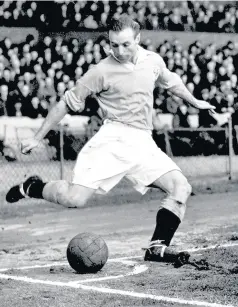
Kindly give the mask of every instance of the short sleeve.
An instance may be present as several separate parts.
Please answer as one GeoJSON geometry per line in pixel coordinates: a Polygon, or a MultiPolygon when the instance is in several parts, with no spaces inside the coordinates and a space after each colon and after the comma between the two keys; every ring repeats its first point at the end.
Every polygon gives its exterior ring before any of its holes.
{"type": "Polygon", "coordinates": [[[82,111],[84,107],[85,99],[89,96],[93,94],[96,94],[101,92],[103,88],[103,77],[98,65],[96,65],[91,68],[78,80],[77,81],[75,86],[71,89],[65,92],[64,99],[66,103],[70,109],[76,112],[78,112],[82,111]]]}
{"type": "Polygon", "coordinates": [[[172,72],[167,68],[165,63],[161,56],[158,55],[157,59],[158,75],[155,85],[157,88],[157,86],[164,89],[168,89],[177,85],[181,84],[182,82],[181,78],[180,78],[176,73],[172,72]]]}

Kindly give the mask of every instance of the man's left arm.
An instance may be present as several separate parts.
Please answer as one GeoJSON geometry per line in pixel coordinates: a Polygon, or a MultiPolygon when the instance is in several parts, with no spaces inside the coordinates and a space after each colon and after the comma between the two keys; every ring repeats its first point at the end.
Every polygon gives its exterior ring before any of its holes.
{"type": "Polygon", "coordinates": [[[212,106],[209,102],[197,99],[191,94],[184,84],[182,80],[179,76],[178,74],[174,73],[169,70],[164,66],[161,71],[159,76],[156,82],[156,85],[165,89],[169,91],[174,95],[177,96],[185,101],[194,107],[199,109],[203,109],[214,110],[216,106],[212,106]]]}

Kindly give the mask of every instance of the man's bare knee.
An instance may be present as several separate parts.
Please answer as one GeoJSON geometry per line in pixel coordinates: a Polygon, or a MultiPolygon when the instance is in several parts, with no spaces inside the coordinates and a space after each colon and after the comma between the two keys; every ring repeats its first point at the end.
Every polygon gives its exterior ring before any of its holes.
{"type": "Polygon", "coordinates": [[[47,183],[43,191],[43,195],[46,200],[62,205],[66,207],[84,207],[90,197],[94,194],[95,190],[93,189],[70,183],[64,180],[60,180],[62,181],[56,181],[47,183]]]}
{"type": "Polygon", "coordinates": [[[175,171],[168,173],[164,176],[160,178],[158,183],[168,194],[169,195],[181,202],[186,203],[187,200],[191,193],[192,189],[191,185],[188,182],[186,177],[179,171],[175,171]]]}
{"type": "Polygon", "coordinates": [[[188,196],[190,195],[192,191],[192,187],[191,186],[188,182],[186,178],[184,176],[184,179],[180,181],[180,180],[175,182],[175,189],[179,189],[188,196]]]}
{"type": "Polygon", "coordinates": [[[163,201],[162,206],[164,208],[172,212],[182,221],[184,217],[186,209],[186,205],[188,198],[190,195],[192,190],[191,186],[188,182],[187,180],[182,173],[178,174],[179,173],[174,173],[171,177],[171,182],[167,185],[167,189],[168,197],[163,201]]]}
{"type": "Polygon", "coordinates": [[[80,208],[85,206],[86,205],[88,201],[94,193],[94,190],[89,188],[84,187],[77,185],[73,184],[69,186],[69,191],[67,197],[68,208],[69,207],[80,208]]]}
{"type": "Polygon", "coordinates": [[[177,200],[179,200],[184,203],[186,203],[187,200],[190,195],[191,195],[192,189],[191,185],[188,182],[186,178],[182,175],[177,178],[175,178],[173,186],[173,190],[171,191],[170,192],[171,195],[175,196],[177,200]]]}
{"type": "Polygon", "coordinates": [[[73,195],[69,194],[67,197],[68,198],[64,200],[64,203],[67,204],[67,207],[72,208],[80,208],[85,206],[88,200],[88,198],[83,198],[82,196],[78,195],[73,195]]]}

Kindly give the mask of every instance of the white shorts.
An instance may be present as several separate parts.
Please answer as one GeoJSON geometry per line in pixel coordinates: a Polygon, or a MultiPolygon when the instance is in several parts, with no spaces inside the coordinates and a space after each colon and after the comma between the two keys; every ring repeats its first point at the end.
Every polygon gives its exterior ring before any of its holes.
{"type": "Polygon", "coordinates": [[[142,194],[145,194],[150,184],[163,175],[173,170],[181,170],[156,144],[151,136],[150,132],[142,130],[117,122],[106,122],[100,129],[87,143],[79,153],[74,169],[72,183],[77,184],[97,190],[96,193],[104,194],[111,190],[125,176],[134,186],[134,188],[142,194]]]}

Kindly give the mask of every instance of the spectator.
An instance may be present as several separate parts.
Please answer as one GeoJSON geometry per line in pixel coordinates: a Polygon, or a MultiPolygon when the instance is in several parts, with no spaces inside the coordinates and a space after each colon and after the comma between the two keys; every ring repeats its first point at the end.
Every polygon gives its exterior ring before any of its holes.
{"type": "Polygon", "coordinates": [[[89,15],[84,21],[84,23],[83,23],[85,28],[90,29],[97,29],[98,27],[98,25],[96,21],[95,20],[93,15],[89,15]]]}
{"type": "Polygon", "coordinates": [[[39,107],[40,103],[40,101],[38,97],[33,97],[31,101],[31,105],[32,105],[30,117],[34,119],[35,118],[36,118],[40,117],[41,111],[39,107]]]}
{"type": "Polygon", "coordinates": [[[54,81],[50,77],[46,77],[45,81],[44,81],[42,90],[41,91],[41,100],[46,100],[52,103],[54,102],[56,97],[56,93],[54,85],[54,81]]]}
{"type": "Polygon", "coordinates": [[[64,82],[59,82],[57,85],[57,96],[56,101],[59,101],[63,95],[66,89],[66,86],[64,82]]]}
{"type": "Polygon", "coordinates": [[[167,24],[168,30],[173,31],[184,31],[184,27],[181,20],[180,16],[175,14],[171,14],[168,19],[168,23],[167,24]]]}
{"type": "Polygon", "coordinates": [[[13,93],[16,87],[16,83],[14,81],[13,76],[14,76],[9,69],[4,69],[6,70],[3,70],[1,81],[1,84],[4,85],[4,84],[7,85],[8,89],[8,91],[10,94],[13,93]]]}
{"type": "Polygon", "coordinates": [[[44,117],[44,118],[46,117],[48,113],[49,105],[48,100],[47,102],[44,98],[43,100],[41,100],[39,105],[38,107],[39,113],[38,117],[44,117]]]}
{"type": "Polygon", "coordinates": [[[21,79],[25,82],[23,83],[26,84],[29,88],[29,92],[31,96],[37,95],[36,94],[36,93],[38,89],[38,85],[35,79],[35,75],[30,73],[31,72],[25,72],[22,78],[19,78],[20,81],[21,79]]]}
{"type": "Polygon", "coordinates": [[[73,53],[71,52],[67,52],[67,53],[64,57],[64,64],[62,68],[62,69],[66,75],[72,76],[73,78],[73,71],[72,67],[75,67],[75,61],[73,61],[73,53]]]}
{"type": "Polygon", "coordinates": [[[214,26],[215,26],[217,30],[216,32],[220,32],[219,31],[218,28],[219,30],[218,24],[219,26],[219,21],[223,20],[225,16],[225,9],[223,4],[221,3],[219,3],[216,10],[214,11],[213,16],[213,20],[214,26]]]}
{"type": "Polygon", "coordinates": [[[75,78],[76,80],[80,78],[83,74],[83,71],[81,67],[80,66],[76,68],[75,71],[75,78]]]}
{"type": "Polygon", "coordinates": [[[21,117],[22,116],[21,107],[22,109],[22,104],[19,102],[18,101],[15,105],[15,116],[17,117],[21,117]]]}
{"type": "Polygon", "coordinates": [[[181,104],[177,109],[177,111],[173,119],[173,127],[176,128],[182,127],[186,128],[190,127],[189,121],[188,118],[189,113],[188,110],[187,106],[183,104],[181,104]]]}
{"type": "Polygon", "coordinates": [[[21,108],[21,112],[23,116],[26,116],[31,117],[31,112],[32,106],[31,102],[32,98],[32,92],[31,94],[29,85],[19,82],[18,86],[18,90],[15,100],[16,102],[21,103],[22,107],[21,108]]]}
{"type": "Polygon", "coordinates": [[[211,87],[215,84],[216,84],[216,77],[213,71],[209,71],[206,76],[206,78],[208,82],[209,91],[210,89],[211,91],[211,87]]]}
{"type": "Polygon", "coordinates": [[[11,107],[10,104],[12,103],[9,100],[8,90],[8,86],[6,85],[1,85],[0,88],[0,116],[11,116],[11,111],[10,111],[11,107]],[[7,108],[9,108],[9,110],[10,112],[8,112],[7,108]]]}
{"type": "Polygon", "coordinates": [[[226,11],[225,14],[225,18],[220,20],[218,24],[219,32],[234,33],[234,23],[232,26],[231,22],[231,18],[232,16],[230,12],[228,11],[226,11]]]}
{"type": "Polygon", "coordinates": [[[184,29],[187,33],[188,31],[190,32],[194,32],[196,28],[196,24],[194,22],[193,17],[189,15],[188,17],[187,15],[187,21],[185,25],[184,24],[184,29]]]}

